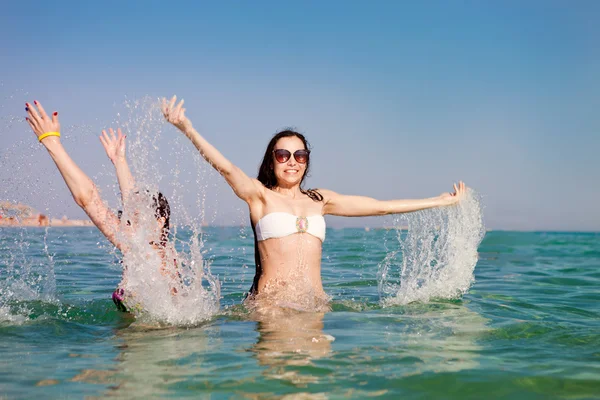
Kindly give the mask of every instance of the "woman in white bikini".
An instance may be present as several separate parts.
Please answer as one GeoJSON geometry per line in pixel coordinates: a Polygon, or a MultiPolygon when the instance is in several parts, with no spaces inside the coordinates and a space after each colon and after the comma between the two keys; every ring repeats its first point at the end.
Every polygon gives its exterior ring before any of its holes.
{"type": "Polygon", "coordinates": [[[414,200],[396,200],[382,201],[367,197],[342,195],[326,189],[304,189],[302,185],[310,166],[310,149],[303,134],[288,130],[277,133],[268,144],[256,179],[251,178],[227,159],[195,130],[191,122],[185,115],[183,100],[177,104],[175,95],[170,101],[163,99],[162,110],[166,119],[189,138],[204,158],[222,175],[238,197],[248,203],[251,223],[255,236],[255,250],[256,272],[249,299],[258,301],[264,299],[267,303],[292,308],[315,310],[327,310],[328,298],[323,290],[321,279],[321,265],[322,243],[325,238],[325,215],[360,217],[412,212],[429,208],[452,205],[458,202],[467,189],[462,181],[454,185],[454,193],[444,193],[436,197],[414,200]]]}

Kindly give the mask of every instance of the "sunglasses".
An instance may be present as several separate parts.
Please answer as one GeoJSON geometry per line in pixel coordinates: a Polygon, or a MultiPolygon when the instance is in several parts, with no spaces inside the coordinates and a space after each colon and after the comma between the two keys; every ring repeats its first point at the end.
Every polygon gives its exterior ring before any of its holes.
{"type": "MultiPolygon", "coordinates": [[[[278,163],[283,163],[287,162],[290,158],[292,154],[291,152],[285,149],[278,149],[273,151],[275,158],[278,163]]],[[[298,163],[303,164],[307,163],[309,157],[310,151],[308,150],[302,149],[294,152],[293,154],[294,158],[298,163]]]]}

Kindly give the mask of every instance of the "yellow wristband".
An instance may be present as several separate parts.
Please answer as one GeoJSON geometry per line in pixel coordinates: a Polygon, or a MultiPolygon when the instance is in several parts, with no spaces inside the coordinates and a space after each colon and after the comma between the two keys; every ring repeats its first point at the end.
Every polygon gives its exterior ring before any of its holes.
{"type": "Polygon", "coordinates": [[[38,137],[38,141],[40,142],[45,138],[51,136],[55,136],[60,137],[60,133],[58,132],[48,132],[43,134],[38,137]]]}

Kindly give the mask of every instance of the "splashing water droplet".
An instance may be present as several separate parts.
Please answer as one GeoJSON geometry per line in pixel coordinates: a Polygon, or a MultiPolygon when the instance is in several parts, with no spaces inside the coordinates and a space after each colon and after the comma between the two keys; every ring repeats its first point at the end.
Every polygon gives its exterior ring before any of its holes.
{"type": "Polygon", "coordinates": [[[390,251],[379,267],[378,283],[381,301],[384,306],[405,304],[416,301],[426,302],[435,299],[456,299],[464,295],[474,281],[473,271],[477,262],[477,249],[484,236],[485,232],[480,204],[480,197],[470,188],[460,203],[454,206],[425,210],[401,216],[395,220],[395,226],[399,226],[401,221],[408,225],[408,231],[396,230],[399,249],[390,251]]]}

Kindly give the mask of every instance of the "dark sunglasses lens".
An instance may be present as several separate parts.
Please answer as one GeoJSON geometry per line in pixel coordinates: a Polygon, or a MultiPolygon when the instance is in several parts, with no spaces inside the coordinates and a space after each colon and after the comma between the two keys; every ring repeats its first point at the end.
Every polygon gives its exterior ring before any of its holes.
{"type": "Polygon", "coordinates": [[[299,150],[294,153],[294,157],[297,162],[303,164],[307,162],[308,160],[309,155],[308,151],[304,150],[299,150]]]}
{"type": "Polygon", "coordinates": [[[280,150],[275,150],[274,155],[275,153],[275,157],[278,163],[283,163],[288,161],[291,155],[291,154],[288,150],[282,149],[278,149],[280,150]]]}

